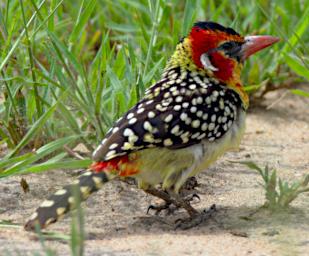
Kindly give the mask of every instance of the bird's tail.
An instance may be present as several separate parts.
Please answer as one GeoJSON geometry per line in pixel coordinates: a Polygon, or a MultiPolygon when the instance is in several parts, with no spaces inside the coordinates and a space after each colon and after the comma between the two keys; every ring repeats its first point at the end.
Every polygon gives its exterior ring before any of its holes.
{"type": "Polygon", "coordinates": [[[97,191],[101,188],[103,184],[115,177],[111,172],[102,171],[100,172],[96,172],[89,170],[79,177],[75,183],[71,185],[66,186],[56,192],[50,197],[42,203],[39,207],[33,214],[27,222],[24,227],[27,231],[34,231],[37,224],[41,228],[45,228],[50,224],[56,222],[60,218],[66,213],[71,210],[75,208],[78,202],[75,202],[78,200],[83,201],[87,199],[89,195],[97,191]]]}

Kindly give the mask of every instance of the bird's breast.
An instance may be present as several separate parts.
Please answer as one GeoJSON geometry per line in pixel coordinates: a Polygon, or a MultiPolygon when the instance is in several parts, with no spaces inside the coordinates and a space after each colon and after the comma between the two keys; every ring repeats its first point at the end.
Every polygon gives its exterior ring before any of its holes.
{"type": "Polygon", "coordinates": [[[203,140],[202,144],[203,148],[203,155],[200,160],[200,163],[197,164],[196,167],[192,173],[192,177],[193,176],[200,172],[204,170],[208,167],[228,150],[237,149],[240,143],[244,133],[245,129],[245,111],[240,107],[237,112],[237,117],[233,124],[223,137],[211,142],[207,140],[203,140]]]}

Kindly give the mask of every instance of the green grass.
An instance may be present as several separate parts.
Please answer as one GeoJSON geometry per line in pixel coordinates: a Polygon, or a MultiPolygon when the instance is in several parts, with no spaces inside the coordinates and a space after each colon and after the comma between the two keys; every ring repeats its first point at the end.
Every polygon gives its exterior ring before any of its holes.
{"type": "Polygon", "coordinates": [[[277,176],[277,172],[275,169],[271,169],[267,166],[263,169],[261,168],[253,162],[238,162],[241,164],[245,165],[251,169],[257,171],[260,175],[264,183],[261,184],[265,191],[265,203],[263,207],[269,209],[274,212],[287,210],[291,203],[293,201],[301,194],[309,192],[309,174],[306,175],[299,181],[288,182],[283,180],[277,176]]]}
{"type": "MultiPolygon", "coordinates": [[[[9,150],[8,154],[0,160],[0,177],[23,173],[43,171],[63,166],[67,168],[86,167],[89,163],[90,152],[84,159],[72,159],[72,155],[62,149],[65,145],[72,149],[81,143],[91,152],[114,122],[118,118],[142,96],[145,89],[158,79],[163,68],[179,39],[188,32],[195,20],[212,20],[232,27],[242,34],[268,34],[279,36],[282,41],[266,51],[259,54],[248,61],[243,74],[243,79],[248,91],[253,92],[260,89],[261,85],[265,85],[264,90],[289,86],[306,81],[309,77],[308,43],[309,35],[306,31],[309,25],[309,1],[286,1],[203,1],[199,0],[181,1],[163,1],[92,0],[88,1],[58,0],[7,0],[1,2],[0,7],[0,144],[6,144],[9,150]]],[[[306,96],[308,92],[291,89],[291,93],[306,96]]]]}

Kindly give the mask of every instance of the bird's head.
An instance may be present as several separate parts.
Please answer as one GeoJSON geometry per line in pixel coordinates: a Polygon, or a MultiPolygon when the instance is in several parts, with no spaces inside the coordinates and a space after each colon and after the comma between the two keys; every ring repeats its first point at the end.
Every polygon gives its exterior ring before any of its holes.
{"type": "Polygon", "coordinates": [[[194,70],[199,70],[208,73],[208,75],[225,84],[237,92],[242,99],[246,107],[248,106],[248,97],[243,89],[240,77],[241,71],[243,67],[243,62],[251,55],[279,41],[279,38],[266,35],[260,36],[249,36],[243,37],[232,29],[223,26],[214,22],[196,22],[192,28],[188,36],[182,40],[178,46],[167,67],[180,66],[194,70]]]}
{"type": "Polygon", "coordinates": [[[221,81],[229,83],[234,79],[238,78],[244,62],[251,55],[279,41],[279,38],[265,35],[261,36],[248,36],[244,37],[240,35],[232,29],[224,27],[219,24],[212,22],[198,22],[194,24],[188,37],[191,44],[192,58],[195,65],[199,68],[208,70],[213,72],[214,76],[221,81]]]}

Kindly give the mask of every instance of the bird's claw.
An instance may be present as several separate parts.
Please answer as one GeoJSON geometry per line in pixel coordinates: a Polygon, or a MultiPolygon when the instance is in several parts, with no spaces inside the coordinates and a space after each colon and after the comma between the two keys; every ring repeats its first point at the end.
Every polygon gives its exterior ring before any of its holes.
{"type": "Polygon", "coordinates": [[[213,214],[217,211],[216,206],[214,203],[208,210],[204,210],[199,214],[197,214],[187,219],[177,219],[175,222],[175,229],[180,229],[184,230],[189,229],[198,225],[204,222],[213,216],[213,214]]]}
{"type": "Polygon", "coordinates": [[[150,210],[154,210],[155,211],[155,215],[158,215],[162,212],[160,211],[167,210],[168,210],[168,213],[170,213],[173,211],[170,208],[171,204],[170,203],[166,203],[165,201],[165,203],[157,205],[150,205],[147,210],[147,213],[148,215],[150,210]]]}
{"type": "MultiPolygon", "coordinates": [[[[150,210],[154,210],[155,211],[155,215],[159,215],[163,210],[166,210],[166,214],[169,215],[173,214],[175,211],[181,208],[182,208],[180,204],[174,204],[170,202],[164,202],[161,204],[153,205],[149,205],[148,209],[147,210],[147,214],[149,214],[150,210]]],[[[189,204],[196,199],[198,199],[198,203],[201,200],[198,194],[196,193],[189,195],[183,199],[183,200],[189,204]]]]}
{"type": "Polygon", "coordinates": [[[197,193],[193,193],[195,194],[192,194],[185,198],[185,201],[188,202],[192,202],[195,198],[199,200],[197,201],[200,202],[201,201],[200,197],[197,193]]]}

